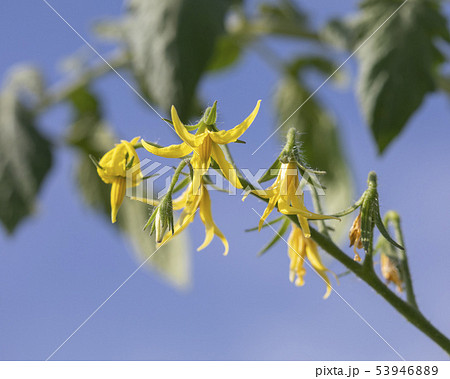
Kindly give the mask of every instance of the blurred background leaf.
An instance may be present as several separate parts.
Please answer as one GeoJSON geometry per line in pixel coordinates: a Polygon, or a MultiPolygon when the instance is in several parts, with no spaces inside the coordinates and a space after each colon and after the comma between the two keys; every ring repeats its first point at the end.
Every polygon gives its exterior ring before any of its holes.
{"type": "Polygon", "coordinates": [[[0,220],[8,232],[12,233],[20,222],[35,210],[36,197],[52,164],[52,156],[51,145],[47,138],[40,133],[36,125],[37,121],[29,106],[42,94],[43,86],[41,75],[38,71],[30,67],[21,66],[13,69],[6,78],[4,87],[0,95],[0,220]]]}
{"type": "MultiPolygon", "coordinates": [[[[117,20],[104,20],[97,24],[96,33],[116,42],[120,49],[107,59],[115,69],[130,69],[138,84],[140,91],[152,105],[168,112],[172,104],[176,106],[183,120],[201,112],[201,101],[196,90],[204,75],[231,67],[252,48],[278,71],[279,78],[274,98],[279,125],[289,118],[282,130],[294,126],[302,135],[305,160],[311,167],[327,171],[327,175],[320,179],[327,188],[326,210],[331,213],[347,206],[352,198],[352,179],[339,138],[339,128],[332,116],[316,96],[311,98],[290,118],[292,114],[312,93],[305,80],[305,73],[312,68],[325,76],[332,74],[336,66],[326,57],[312,54],[297,43],[304,42],[317,53],[323,48],[338,47],[353,51],[364,41],[402,4],[402,0],[365,0],[360,2],[357,17],[332,19],[319,34],[310,24],[308,14],[294,0],[260,1],[249,13],[245,2],[237,0],[127,0],[125,13],[117,20]],[[295,42],[291,52],[297,56],[286,65],[276,51],[270,51],[272,39],[295,42]]],[[[0,204],[17,203],[17,207],[0,207],[0,218],[10,233],[21,219],[33,210],[35,196],[51,164],[50,143],[37,131],[35,115],[51,105],[68,101],[73,109],[73,121],[66,135],[67,142],[78,151],[77,179],[86,202],[109,217],[109,187],[102,183],[88,157],[90,153],[99,158],[119,140],[104,120],[99,100],[89,89],[90,84],[111,70],[106,65],[90,66],[89,56],[81,52],[73,56],[66,65],[80,85],[65,87],[61,94],[46,92],[40,73],[32,67],[22,66],[7,76],[0,100],[0,204]]],[[[359,64],[358,93],[360,104],[381,153],[401,131],[411,116],[421,105],[425,96],[436,89],[436,78],[443,59],[438,40],[450,41],[446,23],[437,0],[410,0],[370,38],[357,55],[359,64]]],[[[139,230],[148,216],[146,207],[125,200],[118,226],[133,240],[142,257],[154,250],[153,240],[139,230]],[[133,206],[137,217],[130,217],[133,206]]],[[[153,264],[173,282],[188,283],[189,257],[176,245],[163,254],[156,254],[153,264]]],[[[450,88],[446,77],[440,76],[441,88],[450,88]]]]}
{"type": "Polygon", "coordinates": [[[132,68],[142,91],[152,102],[166,111],[174,104],[183,119],[190,116],[195,106],[196,88],[203,73],[208,68],[208,62],[213,53],[217,39],[224,30],[224,19],[231,1],[227,0],[168,0],[164,1],[154,0],[131,0],[128,4],[128,12],[124,26],[123,35],[130,54],[132,68]]]}
{"type": "MultiPolygon", "coordinates": [[[[67,137],[67,142],[78,150],[78,162],[76,170],[77,183],[86,204],[104,214],[106,222],[110,223],[110,186],[102,182],[97,173],[96,169],[88,155],[93,155],[98,159],[118,141],[111,129],[102,119],[102,114],[99,100],[85,87],[81,87],[72,93],[70,97],[73,108],[74,119],[67,137]]],[[[187,236],[184,234],[163,245],[148,261],[146,266],[154,269],[173,285],[184,289],[189,285],[191,278],[191,264],[190,259],[191,255],[188,247],[187,236]]],[[[156,251],[156,245],[153,237],[142,230],[149,216],[148,206],[125,198],[120,210],[117,224],[111,227],[119,227],[132,243],[138,262],[141,263],[156,251]]]]}
{"type": "Polygon", "coordinates": [[[311,30],[308,20],[308,15],[302,10],[298,6],[293,0],[280,0],[275,3],[264,2],[259,5],[258,14],[256,18],[251,23],[251,28],[253,33],[262,34],[267,34],[288,37],[290,37],[317,39],[317,34],[311,30]]]}
{"type": "MultiPolygon", "coordinates": [[[[411,116],[421,105],[426,94],[436,90],[436,78],[437,68],[445,60],[436,43],[438,39],[450,41],[446,20],[440,11],[440,2],[432,0],[409,0],[392,18],[370,38],[358,52],[360,71],[358,82],[358,93],[362,108],[380,153],[398,136],[411,116]]],[[[365,0],[360,5],[360,11],[354,31],[358,37],[357,44],[362,43],[379,27],[383,20],[387,20],[402,3],[402,1],[382,0],[365,0]]]]}

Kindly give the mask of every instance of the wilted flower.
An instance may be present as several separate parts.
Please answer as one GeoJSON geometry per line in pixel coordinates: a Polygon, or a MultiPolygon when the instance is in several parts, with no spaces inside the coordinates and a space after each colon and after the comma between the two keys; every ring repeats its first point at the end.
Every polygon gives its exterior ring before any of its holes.
{"type": "Polygon", "coordinates": [[[357,261],[361,261],[361,258],[356,249],[361,249],[363,248],[363,244],[361,238],[361,214],[359,213],[352,225],[349,232],[350,246],[354,246],[353,250],[354,250],[355,255],[354,260],[357,261]]]}
{"type": "Polygon", "coordinates": [[[403,281],[401,278],[400,272],[395,262],[391,259],[385,254],[381,252],[381,270],[382,276],[386,279],[387,283],[393,282],[396,286],[398,292],[403,292],[403,281]]]}

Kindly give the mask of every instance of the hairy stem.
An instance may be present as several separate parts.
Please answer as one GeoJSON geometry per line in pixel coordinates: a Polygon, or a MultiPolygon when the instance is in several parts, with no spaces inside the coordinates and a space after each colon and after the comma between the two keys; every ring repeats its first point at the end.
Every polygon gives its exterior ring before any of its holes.
{"type": "Polygon", "coordinates": [[[185,167],[187,164],[187,160],[183,159],[179,164],[175,171],[173,176],[171,182],[168,192],[168,193],[172,194],[172,193],[182,171],[185,167]]]}
{"type": "MultiPolygon", "coordinates": [[[[314,183],[312,183],[310,187],[311,187],[312,191],[311,191],[313,203],[314,208],[316,213],[320,214],[324,214],[319,196],[317,189],[314,183]]],[[[330,237],[327,226],[326,225],[325,220],[318,220],[319,231],[325,236],[329,238],[331,238],[330,237]]]]}
{"type": "Polygon", "coordinates": [[[343,264],[357,276],[364,281],[380,295],[411,323],[420,330],[449,354],[450,354],[450,340],[426,319],[424,315],[419,310],[403,300],[388,288],[378,277],[374,272],[364,270],[362,266],[350,258],[330,240],[311,227],[311,236],[318,244],[324,250],[336,259],[343,264]]]}
{"type": "MultiPolygon", "coordinates": [[[[384,284],[378,277],[373,269],[368,270],[362,265],[352,259],[346,254],[330,239],[323,234],[311,227],[311,238],[325,251],[341,263],[348,269],[370,286],[413,325],[421,331],[437,344],[450,355],[450,340],[426,319],[424,315],[416,308],[399,297],[384,284]]],[[[300,226],[296,215],[289,215],[288,218],[297,225],[300,226]]],[[[250,184],[243,178],[239,178],[244,187],[250,184]]],[[[263,200],[267,202],[267,199],[261,199],[263,200]]]]}

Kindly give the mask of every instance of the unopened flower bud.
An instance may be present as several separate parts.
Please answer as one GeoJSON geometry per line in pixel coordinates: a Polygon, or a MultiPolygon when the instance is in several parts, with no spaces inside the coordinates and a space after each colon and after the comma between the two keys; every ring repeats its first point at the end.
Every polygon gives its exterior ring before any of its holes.
{"type": "Polygon", "coordinates": [[[156,238],[157,244],[161,242],[168,228],[173,231],[173,214],[172,199],[170,195],[166,195],[165,197],[155,211],[156,215],[155,219],[154,226],[156,233],[156,238]]]}

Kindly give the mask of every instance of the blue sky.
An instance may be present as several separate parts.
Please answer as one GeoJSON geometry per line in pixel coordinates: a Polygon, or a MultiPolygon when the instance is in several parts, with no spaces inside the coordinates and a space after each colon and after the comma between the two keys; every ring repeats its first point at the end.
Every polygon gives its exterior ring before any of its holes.
{"type": "MultiPolygon", "coordinates": [[[[203,225],[197,220],[189,229],[193,255],[193,283],[190,291],[180,292],[169,286],[151,271],[140,269],[52,358],[59,360],[263,360],[269,359],[308,360],[389,360],[399,358],[335,293],[323,301],[324,283],[309,269],[304,287],[295,287],[288,280],[287,248],[282,242],[262,258],[255,257],[259,247],[272,237],[270,229],[257,234],[242,231],[259,222],[251,207],[263,211],[264,204],[249,198],[243,205],[240,199],[212,193],[213,212],[218,225],[230,241],[230,254],[223,258],[220,240],[201,252],[194,251],[204,238],[203,225]]],[[[13,238],[0,231],[0,360],[41,360],[47,358],[140,264],[116,229],[81,203],[73,177],[76,154],[61,147],[56,152],[55,164],[42,190],[37,213],[22,224],[13,238]]],[[[404,231],[418,302],[425,315],[446,334],[450,334],[449,311],[448,245],[444,233],[448,228],[450,170],[448,154],[450,103],[443,94],[428,96],[421,110],[412,117],[406,130],[382,157],[378,156],[354,95],[357,66],[352,60],[343,69],[349,79],[344,87],[328,83],[316,94],[329,108],[340,125],[347,155],[352,164],[357,193],[364,189],[368,171],[375,170],[379,176],[381,210],[396,209],[402,215],[404,231]]],[[[250,155],[273,130],[275,119],[271,99],[277,76],[250,51],[234,69],[206,78],[201,85],[201,95],[210,103],[218,99],[220,121],[225,129],[241,121],[253,108],[258,98],[264,100],[258,118],[246,134],[247,145],[234,145],[232,151],[239,166],[254,168],[271,164],[281,145],[275,137],[254,155],[250,155]]],[[[82,42],[42,1],[21,0],[0,3],[0,71],[3,75],[11,65],[24,61],[33,63],[42,68],[50,85],[65,77],[57,69],[57,62],[83,46],[82,42]]],[[[448,359],[447,355],[420,332],[410,325],[366,285],[352,276],[346,276],[335,289],[406,359],[448,359]]],[[[161,122],[117,76],[109,75],[94,86],[104,99],[106,115],[120,137],[129,139],[137,135],[167,143],[176,141],[171,132],[160,133],[161,122]]],[[[121,1],[69,2],[54,0],[50,3],[84,36],[103,53],[111,48],[94,37],[91,31],[94,21],[106,16],[119,15],[123,9],[121,1]]],[[[320,24],[331,15],[347,14],[353,10],[355,1],[337,2],[328,1],[304,2],[312,13],[314,23],[320,24]]],[[[56,141],[63,135],[68,121],[68,110],[59,106],[42,119],[43,130],[56,141]]],[[[339,263],[327,260],[331,269],[338,273],[344,270],[339,263]]],[[[336,62],[342,62],[348,57],[345,53],[335,52],[336,62]]],[[[312,85],[320,85],[318,78],[311,78],[312,85]]],[[[288,51],[283,43],[280,53],[288,51]]],[[[257,2],[249,1],[250,8],[257,2]]]]}

